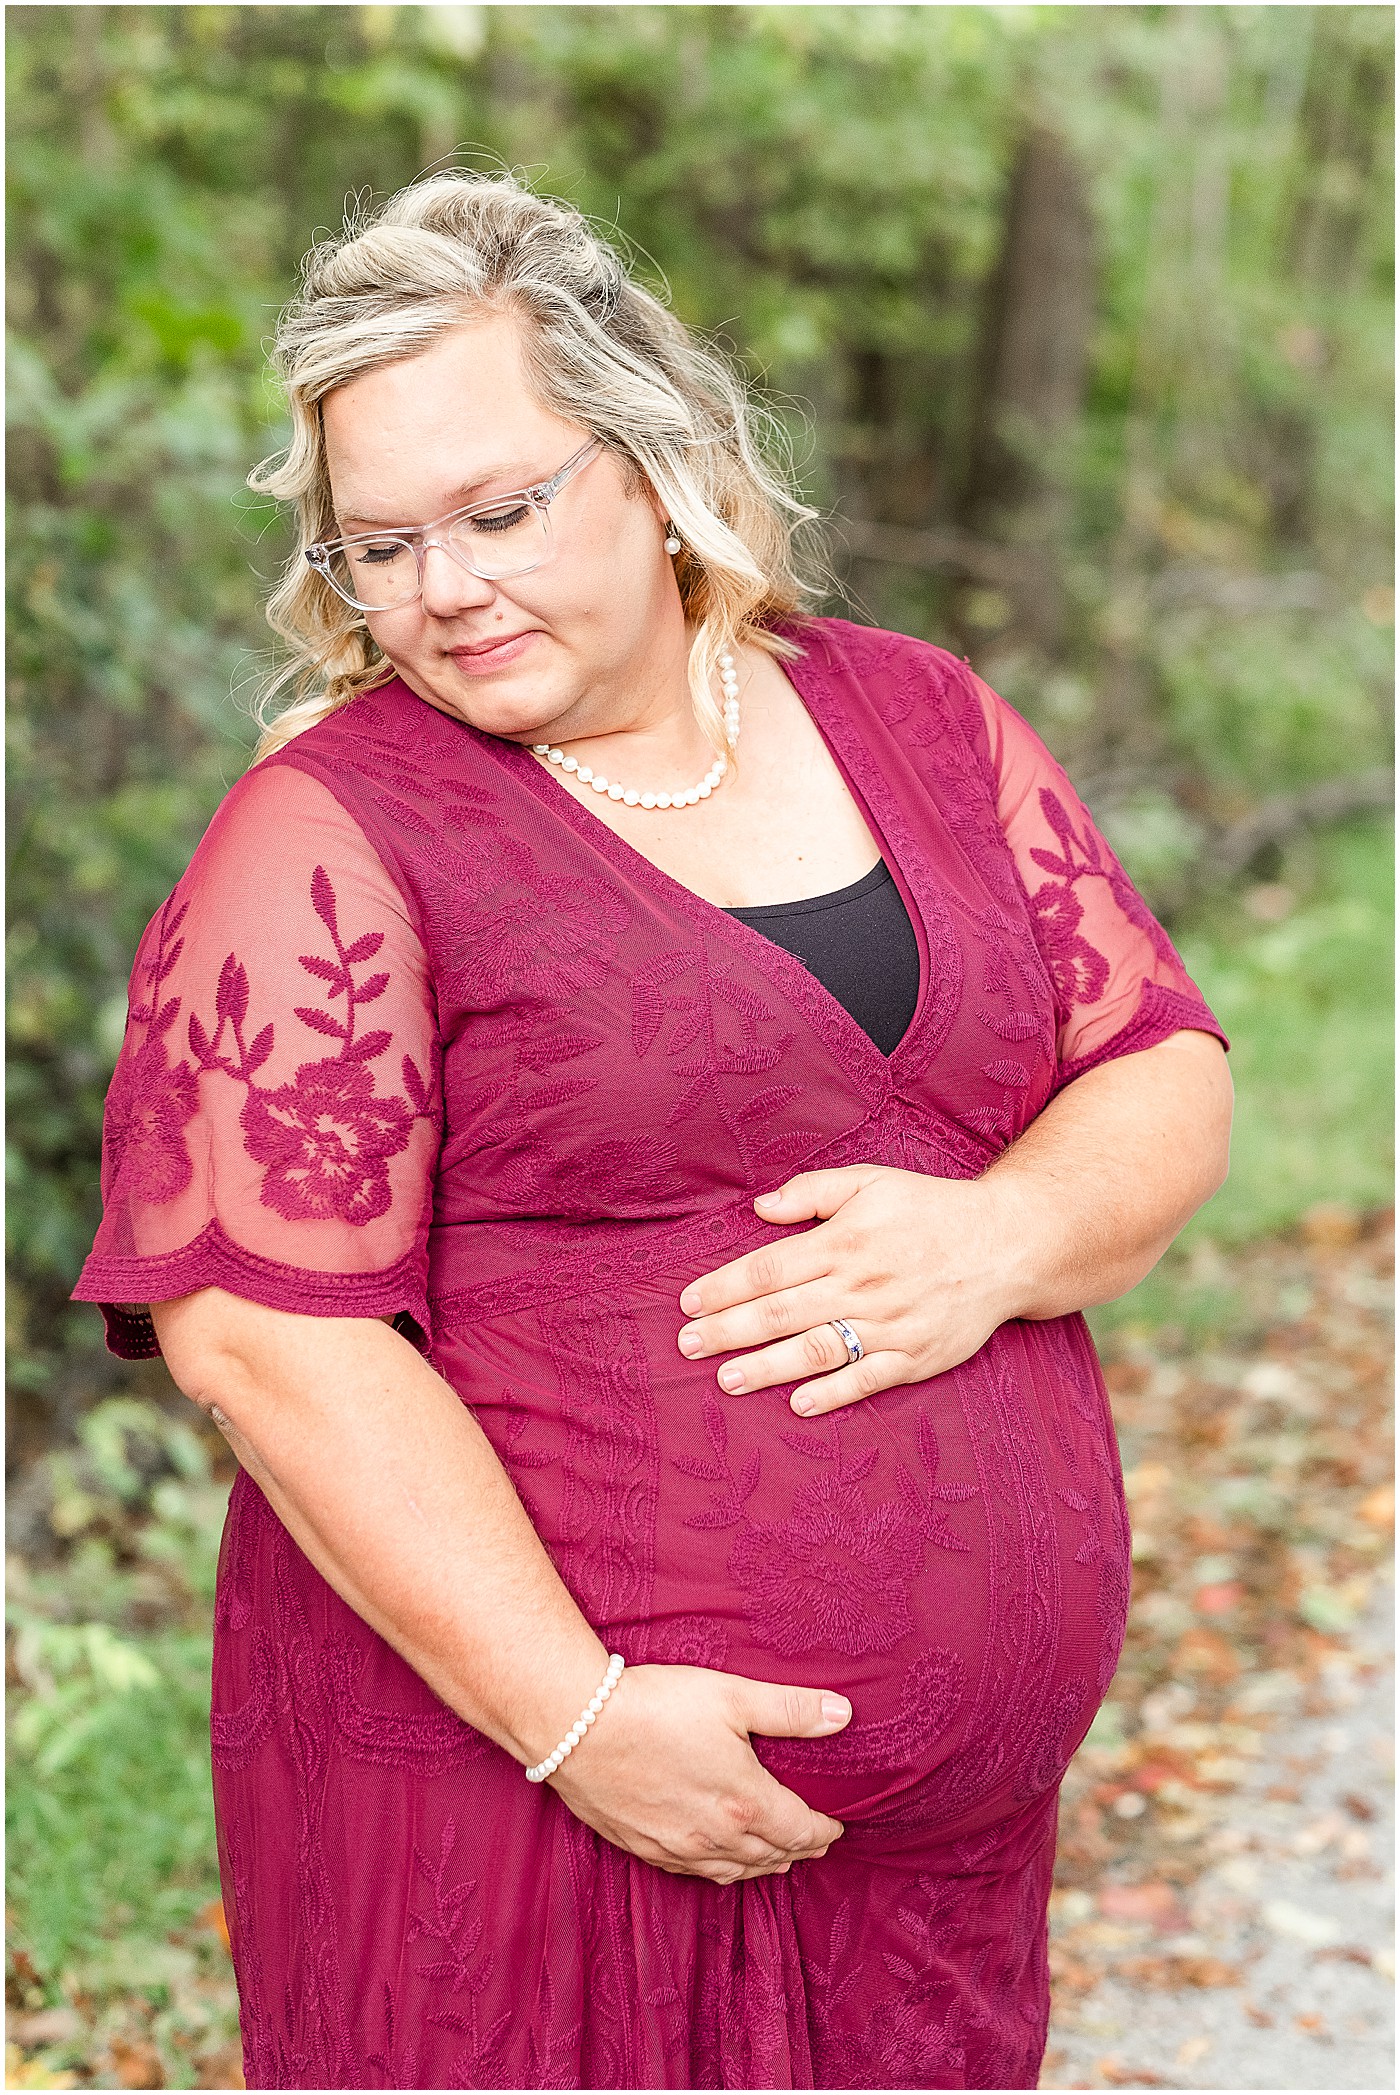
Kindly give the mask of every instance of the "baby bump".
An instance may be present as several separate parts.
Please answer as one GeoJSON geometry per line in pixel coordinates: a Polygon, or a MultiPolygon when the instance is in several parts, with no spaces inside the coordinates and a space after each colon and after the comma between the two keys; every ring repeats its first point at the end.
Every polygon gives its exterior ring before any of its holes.
{"type": "Polygon", "coordinates": [[[964,1368],[810,1421],[796,1418],[784,1387],[729,1400],[714,1385],[715,1361],[688,1363],[676,1352],[674,1292],[666,1285],[620,1304],[580,1300],[439,1337],[435,1357],[492,1438],[565,1581],[600,1634],[634,1661],[678,1662],[843,1691],[854,1705],[851,1725],[829,1740],[755,1742],[766,1765],[801,1795],[883,1843],[990,1827],[1053,1785],[1093,1716],[1117,1661],[1127,1600],[1127,1530],[1107,1402],[1083,1321],[1007,1326],[964,1368]]]}

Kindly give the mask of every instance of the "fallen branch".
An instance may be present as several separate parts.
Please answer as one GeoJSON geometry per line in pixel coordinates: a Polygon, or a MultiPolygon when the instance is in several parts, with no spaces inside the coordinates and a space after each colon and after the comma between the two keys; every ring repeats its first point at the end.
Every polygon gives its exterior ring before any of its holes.
{"type": "Polygon", "coordinates": [[[952,529],[915,529],[847,519],[832,519],[829,527],[833,540],[857,557],[929,572],[959,574],[986,585],[1013,589],[1027,578],[1028,559],[1014,548],[995,544],[952,529]]]}

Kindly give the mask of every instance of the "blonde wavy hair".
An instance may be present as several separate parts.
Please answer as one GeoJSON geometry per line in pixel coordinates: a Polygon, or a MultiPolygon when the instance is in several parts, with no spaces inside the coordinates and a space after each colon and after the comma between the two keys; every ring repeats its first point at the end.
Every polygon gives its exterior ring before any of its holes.
{"type": "Polygon", "coordinates": [[[674,566],[692,636],[687,678],[697,721],[717,752],[726,748],[722,709],[711,688],[719,654],[745,641],[781,657],[797,652],[766,621],[803,615],[821,590],[797,570],[797,546],[818,516],[795,492],[790,447],[779,419],[716,348],[701,341],[631,274],[616,251],[573,206],[535,193],[512,174],[459,170],[420,179],[373,212],[351,211],[342,236],[316,244],[303,261],[301,290],[280,318],[272,355],[291,410],[291,443],[248,476],[252,489],[296,505],[297,546],[267,605],[267,620],[291,652],[257,701],[260,759],[393,673],[362,620],[305,561],[306,548],[336,533],[320,406],[331,390],[374,368],[414,355],[481,310],[513,312],[524,323],[527,369],[541,403],[600,438],[623,461],[632,492],[650,482],[683,540],[674,566]],[[271,716],[268,708],[290,688],[293,702],[271,716]]]}

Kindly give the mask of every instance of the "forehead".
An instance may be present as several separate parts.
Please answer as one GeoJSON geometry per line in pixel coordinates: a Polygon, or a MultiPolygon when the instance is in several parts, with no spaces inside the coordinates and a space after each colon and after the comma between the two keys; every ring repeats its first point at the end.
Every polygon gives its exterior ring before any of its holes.
{"type": "Polygon", "coordinates": [[[416,354],[378,367],[333,390],[322,402],[322,423],[333,501],[342,525],[424,522],[461,504],[549,476],[585,434],[542,405],[528,383],[518,322],[510,315],[494,314],[465,321],[416,354]]]}

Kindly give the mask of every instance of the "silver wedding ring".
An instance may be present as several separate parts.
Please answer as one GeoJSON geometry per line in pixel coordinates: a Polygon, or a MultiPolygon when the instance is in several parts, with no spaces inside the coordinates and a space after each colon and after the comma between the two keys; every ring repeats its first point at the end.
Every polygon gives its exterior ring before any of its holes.
{"type": "Polygon", "coordinates": [[[860,1339],[847,1321],[839,1317],[829,1320],[842,1339],[847,1349],[848,1364],[853,1364],[862,1358],[865,1350],[860,1339]]]}

